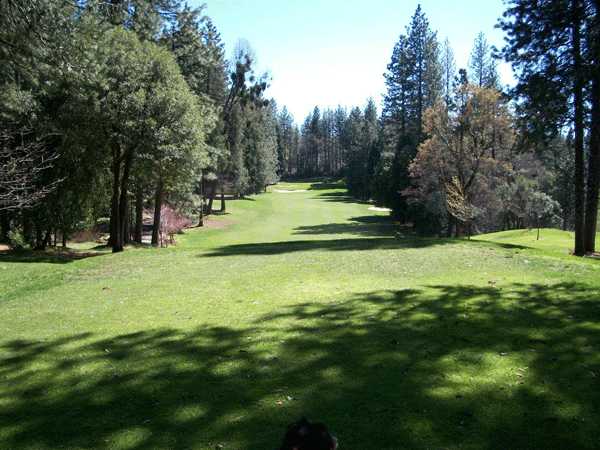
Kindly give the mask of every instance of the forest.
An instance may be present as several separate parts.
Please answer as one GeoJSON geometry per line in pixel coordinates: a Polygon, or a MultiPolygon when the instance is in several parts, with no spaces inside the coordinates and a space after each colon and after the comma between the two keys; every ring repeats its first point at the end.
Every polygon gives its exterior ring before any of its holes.
{"type": "Polygon", "coordinates": [[[0,0],[0,450],[112,450],[187,449],[193,450],[572,449],[600,449],[600,294],[598,232],[600,176],[600,0],[387,1],[355,2],[347,0],[261,1],[105,0],[0,0]]]}
{"type": "Polygon", "coordinates": [[[302,124],[299,143],[287,139],[281,152],[294,162],[285,166],[289,174],[344,176],[350,192],[359,199],[371,200],[393,209],[393,215],[422,233],[452,236],[542,226],[575,231],[574,254],[594,253],[598,211],[599,103],[598,4],[584,1],[574,17],[567,2],[515,2],[498,24],[508,36],[505,48],[497,49],[489,45],[483,32],[475,37],[468,68],[457,68],[449,39],[441,42],[419,6],[394,47],[385,77],[387,89],[380,116],[372,99],[361,109],[314,110],[302,124]],[[512,64],[517,80],[516,87],[501,86],[497,70],[498,59],[504,59],[512,64]]]}
{"type": "Polygon", "coordinates": [[[261,191],[281,178],[343,177],[352,196],[391,208],[393,216],[422,234],[458,236],[529,227],[556,227],[575,231],[574,255],[594,253],[598,211],[600,126],[597,3],[588,2],[515,3],[498,23],[508,36],[504,48],[490,47],[483,32],[475,37],[468,68],[457,68],[449,39],[441,42],[420,5],[393,48],[385,77],[386,90],[380,114],[374,98],[361,107],[320,110],[317,105],[299,127],[286,108],[264,96],[270,79],[254,72],[254,51],[246,40],[240,40],[229,61],[217,27],[204,12],[204,6],[193,9],[175,0],[138,1],[109,1],[7,0],[2,7],[2,129],[1,240],[41,249],[109,217],[109,245],[117,252],[130,242],[141,243],[145,210],[153,210],[152,245],[158,245],[162,237],[213,212],[215,195],[221,198],[220,212],[226,210],[225,193],[236,198],[261,191]],[[515,87],[502,86],[496,68],[499,58],[511,62],[517,81],[515,87]]]}
{"type": "Polygon", "coordinates": [[[60,239],[64,243],[75,232],[94,226],[101,218],[109,218],[109,244],[116,253],[131,241],[141,243],[145,209],[153,209],[152,244],[157,246],[162,237],[201,215],[204,210],[211,212],[214,196],[228,184],[228,190],[238,195],[260,192],[277,179],[277,111],[274,102],[263,97],[267,81],[253,72],[253,50],[241,41],[232,61],[225,61],[225,50],[216,27],[200,8],[192,9],[174,0],[126,2],[122,1],[12,1],[2,2],[2,101],[2,237],[40,250],[60,239]]]}

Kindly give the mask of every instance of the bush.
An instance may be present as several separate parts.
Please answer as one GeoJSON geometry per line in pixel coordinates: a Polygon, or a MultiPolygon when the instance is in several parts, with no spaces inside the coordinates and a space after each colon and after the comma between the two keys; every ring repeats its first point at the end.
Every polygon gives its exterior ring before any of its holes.
{"type": "Polygon", "coordinates": [[[9,242],[12,248],[18,250],[25,248],[26,244],[25,238],[21,232],[17,230],[10,230],[8,233],[9,242]]]}
{"type": "Polygon", "coordinates": [[[179,234],[183,232],[184,229],[192,225],[191,220],[168,205],[164,205],[161,209],[160,236],[161,245],[175,244],[175,234],[179,234]]]}

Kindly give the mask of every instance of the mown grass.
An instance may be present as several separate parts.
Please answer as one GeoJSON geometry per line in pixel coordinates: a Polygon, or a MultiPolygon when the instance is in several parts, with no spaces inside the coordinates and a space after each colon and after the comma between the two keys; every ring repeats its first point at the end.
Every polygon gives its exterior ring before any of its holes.
{"type": "Polygon", "coordinates": [[[294,193],[271,193],[229,203],[227,215],[218,217],[227,227],[190,230],[168,249],[141,248],[89,258],[61,260],[51,255],[0,256],[0,449],[167,449],[275,449],[287,423],[303,415],[326,422],[337,434],[341,449],[370,450],[410,448],[537,448],[600,448],[597,430],[600,420],[600,262],[569,257],[567,237],[553,230],[542,230],[542,240],[533,242],[536,233],[520,231],[479,237],[473,241],[417,238],[398,229],[386,216],[348,198],[338,184],[312,182],[277,185],[278,190],[302,190],[294,193]]]}
{"type": "Polygon", "coordinates": [[[483,241],[515,248],[521,247],[531,252],[541,255],[556,257],[566,257],[567,260],[571,256],[574,242],[574,237],[572,232],[553,229],[542,228],[539,232],[539,240],[538,238],[538,229],[524,229],[499,232],[474,237],[475,240],[483,241]]]}

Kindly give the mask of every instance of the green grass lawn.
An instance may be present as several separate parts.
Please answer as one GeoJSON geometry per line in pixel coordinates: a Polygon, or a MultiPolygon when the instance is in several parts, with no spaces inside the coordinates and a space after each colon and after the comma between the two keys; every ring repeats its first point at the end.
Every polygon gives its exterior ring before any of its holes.
{"type": "Polygon", "coordinates": [[[426,449],[559,449],[600,448],[600,261],[568,257],[570,235],[544,229],[538,242],[533,231],[517,231],[477,237],[473,241],[417,238],[396,227],[386,216],[348,198],[337,183],[287,183],[274,187],[279,191],[228,203],[229,214],[215,218],[222,226],[190,230],[168,249],[141,248],[80,259],[57,255],[11,254],[0,256],[0,449],[276,449],[287,424],[303,415],[326,422],[339,438],[341,450],[426,449]]]}

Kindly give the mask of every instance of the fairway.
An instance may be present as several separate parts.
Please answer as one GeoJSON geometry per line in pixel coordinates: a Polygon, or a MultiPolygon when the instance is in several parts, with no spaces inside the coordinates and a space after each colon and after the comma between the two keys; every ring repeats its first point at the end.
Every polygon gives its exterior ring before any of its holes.
{"type": "Polygon", "coordinates": [[[387,213],[369,210],[370,204],[353,201],[340,183],[279,183],[267,193],[227,203],[227,214],[212,218],[209,227],[190,229],[167,249],[131,248],[121,253],[72,258],[30,253],[0,255],[0,449],[249,449],[276,449],[288,424],[303,416],[326,423],[339,439],[341,450],[427,449],[600,449],[600,261],[569,257],[570,234],[544,229],[538,242],[534,230],[482,236],[476,240],[420,238],[390,220],[387,213]]]}

